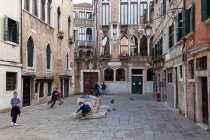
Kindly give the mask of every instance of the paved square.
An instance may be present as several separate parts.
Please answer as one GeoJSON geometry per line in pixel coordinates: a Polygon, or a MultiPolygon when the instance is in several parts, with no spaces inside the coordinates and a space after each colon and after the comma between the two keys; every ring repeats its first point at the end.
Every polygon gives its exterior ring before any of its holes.
{"type": "Polygon", "coordinates": [[[10,126],[11,119],[10,117],[10,113],[4,113],[0,114],[0,140],[50,140],[186,140],[210,140],[210,132],[206,131],[191,121],[178,114],[175,110],[171,109],[162,103],[154,101],[154,97],[150,96],[143,96],[139,95],[131,96],[121,95],[115,96],[109,95],[101,98],[102,104],[101,110],[111,109],[106,118],[89,120],[77,120],[70,117],[71,114],[78,109],[76,103],[78,96],[71,97],[64,100],[65,103],[59,106],[58,101],[52,110],[49,105],[45,104],[23,108],[21,115],[16,122],[20,125],[18,126],[10,126]],[[112,98],[116,99],[114,105],[110,102],[112,98]],[[116,111],[112,111],[112,107],[117,109],[116,111]],[[130,97],[134,98],[134,101],[130,100],[130,97]]]}

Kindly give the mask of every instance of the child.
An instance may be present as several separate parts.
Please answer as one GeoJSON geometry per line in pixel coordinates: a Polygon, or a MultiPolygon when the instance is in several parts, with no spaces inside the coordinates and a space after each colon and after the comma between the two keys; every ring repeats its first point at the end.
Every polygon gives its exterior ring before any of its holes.
{"type": "Polygon", "coordinates": [[[61,94],[62,93],[58,92],[58,97],[59,105],[63,104],[64,103],[61,99],[61,94]]]}
{"type": "Polygon", "coordinates": [[[11,126],[18,126],[17,122],[16,124],[17,118],[18,113],[20,116],[20,107],[19,109],[20,105],[21,107],[20,100],[21,99],[17,98],[18,94],[16,91],[13,93],[14,98],[11,99],[11,107],[12,105],[11,115],[12,119],[11,126]]]}
{"type": "Polygon", "coordinates": [[[51,108],[55,105],[58,95],[58,88],[56,88],[55,91],[54,90],[52,94],[51,101],[47,103],[49,104],[52,103],[51,108]]]}
{"type": "Polygon", "coordinates": [[[95,88],[93,84],[92,83],[90,87],[91,95],[93,95],[93,92],[95,88]]]}
{"type": "Polygon", "coordinates": [[[80,119],[85,119],[85,115],[89,113],[91,110],[90,106],[87,104],[82,103],[84,102],[79,102],[80,109],[79,107],[79,110],[75,113],[77,113],[82,110],[82,114],[84,116],[80,119]]]}

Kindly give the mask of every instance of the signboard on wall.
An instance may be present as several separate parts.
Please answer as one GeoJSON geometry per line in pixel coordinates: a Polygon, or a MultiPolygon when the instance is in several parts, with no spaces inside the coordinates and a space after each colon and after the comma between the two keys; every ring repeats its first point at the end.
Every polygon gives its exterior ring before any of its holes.
{"type": "Polygon", "coordinates": [[[108,62],[108,66],[121,66],[121,62],[108,62]]]}

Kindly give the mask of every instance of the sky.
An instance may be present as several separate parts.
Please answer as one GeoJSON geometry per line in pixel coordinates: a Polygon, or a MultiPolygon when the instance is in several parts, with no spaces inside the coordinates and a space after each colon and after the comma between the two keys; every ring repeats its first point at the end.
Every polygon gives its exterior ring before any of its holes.
{"type": "Polygon", "coordinates": [[[84,2],[88,3],[92,3],[92,0],[73,0],[73,3],[80,3],[84,2]]]}

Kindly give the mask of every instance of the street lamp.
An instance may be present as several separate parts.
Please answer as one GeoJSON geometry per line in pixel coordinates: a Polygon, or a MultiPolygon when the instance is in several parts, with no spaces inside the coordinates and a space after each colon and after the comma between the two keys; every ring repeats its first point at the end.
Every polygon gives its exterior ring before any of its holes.
{"type": "Polygon", "coordinates": [[[148,56],[150,56],[150,40],[152,33],[152,27],[148,24],[147,26],[146,24],[145,30],[144,28],[147,39],[147,51],[148,49],[147,53],[148,51],[148,56]]]}

